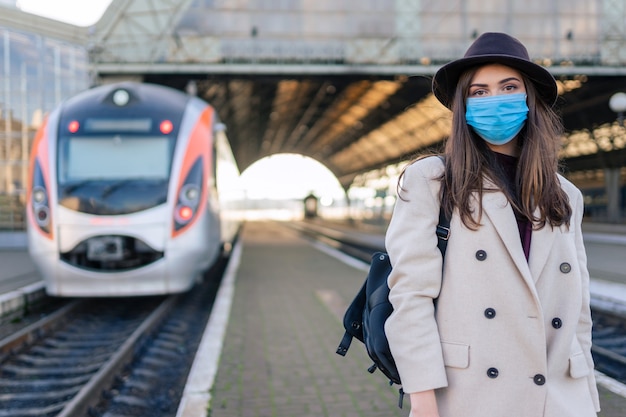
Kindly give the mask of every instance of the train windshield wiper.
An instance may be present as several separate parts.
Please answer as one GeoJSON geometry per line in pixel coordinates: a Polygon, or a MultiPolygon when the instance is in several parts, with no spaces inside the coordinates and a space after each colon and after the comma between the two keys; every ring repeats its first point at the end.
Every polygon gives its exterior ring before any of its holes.
{"type": "Polygon", "coordinates": [[[125,186],[129,183],[136,181],[138,179],[122,179],[110,185],[105,187],[101,195],[101,198],[104,199],[117,190],[125,186]]]}
{"type": "Polygon", "coordinates": [[[63,190],[66,195],[71,193],[76,190],[95,181],[97,181],[93,179],[86,179],[74,183],[70,185],[63,187],[63,190]]]}

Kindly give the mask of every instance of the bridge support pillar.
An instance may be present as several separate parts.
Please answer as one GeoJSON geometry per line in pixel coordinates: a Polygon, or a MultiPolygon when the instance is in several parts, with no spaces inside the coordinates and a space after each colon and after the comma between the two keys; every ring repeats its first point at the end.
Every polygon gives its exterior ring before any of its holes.
{"type": "Polygon", "coordinates": [[[619,223],[621,219],[620,205],[620,167],[615,168],[605,168],[604,170],[606,194],[607,196],[607,219],[609,223],[619,223]]]}

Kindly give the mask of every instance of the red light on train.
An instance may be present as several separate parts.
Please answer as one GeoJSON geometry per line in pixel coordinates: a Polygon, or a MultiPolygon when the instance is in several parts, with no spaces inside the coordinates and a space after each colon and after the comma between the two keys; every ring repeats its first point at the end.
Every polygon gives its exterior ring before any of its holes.
{"type": "Polygon", "coordinates": [[[80,125],[78,121],[74,120],[75,121],[71,121],[68,125],[68,128],[69,132],[74,133],[76,133],[79,129],[80,125]]]}
{"type": "Polygon", "coordinates": [[[187,206],[179,206],[178,211],[178,219],[183,223],[189,221],[193,216],[193,209],[187,206]]]}
{"type": "Polygon", "coordinates": [[[167,120],[165,120],[161,122],[160,126],[160,130],[163,134],[167,134],[171,133],[173,129],[173,125],[171,121],[167,120]]]}

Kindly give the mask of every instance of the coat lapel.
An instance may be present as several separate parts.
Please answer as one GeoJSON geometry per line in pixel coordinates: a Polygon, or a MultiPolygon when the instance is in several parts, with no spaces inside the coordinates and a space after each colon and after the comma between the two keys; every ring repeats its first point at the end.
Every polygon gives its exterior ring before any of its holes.
{"type": "MultiPolygon", "coordinates": [[[[483,210],[485,214],[489,219],[502,240],[513,261],[524,278],[530,285],[533,281],[531,271],[525,257],[516,220],[511,206],[502,192],[486,192],[483,196],[483,210]]],[[[531,258],[534,241],[534,233],[533,235],[533,242],[531,242],[531,258]]]]}
{"type": "MultiPolygon", "coordinates": [[[[533,230],[531,244],[529,260],[530,271],[535,282],[539,279],[548,259],[551,250],[556,236],[558,232],[558,228],[553,230],[553,228],[547,223],[541,230],[533,230]]],[[[537,217],[539,213],[536,211],[535,216],[537,217]]]]}
{"type": "MultiPolygon", "coordinates": [[[[524,255],[518,228],[513,211],[504,194],[500,192],[487,192],[483,197],[483,209],[485,213],[490,219],[517,267],[527,281],[536,283],[540,276],[549,256],[557,232],[548,225],[539,230],[533,230],[532,235],[529,259],[527,263],[524,255]]],[[[536,211],[535,216],[540,215],[536,211]]]]}

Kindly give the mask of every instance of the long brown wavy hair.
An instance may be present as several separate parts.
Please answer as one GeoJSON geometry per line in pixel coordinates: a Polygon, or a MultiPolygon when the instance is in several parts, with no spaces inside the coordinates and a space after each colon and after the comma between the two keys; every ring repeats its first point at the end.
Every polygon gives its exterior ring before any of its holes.
{"type": "Polygon", "coordinates": [[[445,170],[441,178],[441,204],[450,219],[454,208],[458,209],[461,220],[466,227],[475,230],[479,227],[482,216],[482,198],[484,193],[502,190],[515,210],[532,222],[535,229],[542,229],[547,223],[552,227],[563,225],[569,226],[572,210],[566,194],[562,188],[558,179],[560,138],[563,130],[560,119],[548,104],[539,98],[534,84],[522,74],[526,90],[529,113],[524,127],[519,134],[518,143],[521,151],[513,190],[507,187],[503,172],[494,155],[483,139],[476,135],[466,123],[465,114],[465,100],[469,93],[469,86],[478,68],[472,68],[462,74],[456,88],[452,111],[452,130],[445,146],[445,170]],[[473,192],[478,194],[478,213],[474,213],[472,208],[473,192]],[[483,178],[491,180],[497,188],[487,188],[483,178]]]}

